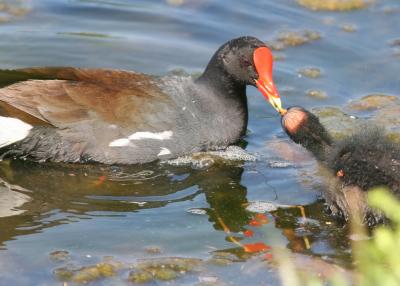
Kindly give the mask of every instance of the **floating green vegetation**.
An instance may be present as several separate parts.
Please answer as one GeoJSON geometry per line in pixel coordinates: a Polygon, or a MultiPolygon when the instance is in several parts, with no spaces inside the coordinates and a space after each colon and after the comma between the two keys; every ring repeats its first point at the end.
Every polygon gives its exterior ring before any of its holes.
{"type": "Polygon", "coordinates": [[[312,111],[319,117],[324,117],[322,118],[329,117],[338,117],[338,116],[342,117],[344,114],[342,110],[340,108],[336,107],[325,107],[321,108],[316,108],[312,111]]]}
{"type": "Polygon", "coordinates": [[[159,269],[168,269],[180,272],[186,272],[193,271],[203,261],[199,259],[187,258],[174,257],[176,258],[166,258],[148,259],[140,260],[136,266],[136,268],[144,270],[151,272],[155,271],[159,269]]]}
{"type": "Polygon", "coordinates": [[[396,96],[387,95],[383,94],[370,94],[359,99],[351,101],[347,106],[349,109],[357,111],[371,111],[381,109],[385,107],[390,106],[396,103],[400,105],[400,99],[396,96]]]}
{"type": "Polygon", "coordinates": [[[313,98],[321,100],[328,98],[328,96],[326,92],[322,90],[312,89],[306,91],[306,95],[313,98]]]}
{"type": "Polygon", "coordinates": [[[181,258],[177,257],[175,258],[163,258],[151,259],[143,260],[139,261],[134,270],[130,272],[128,280],[135,283],[146,283],[155,280],[164,281],[168,281],[173,280],[185,274],[185,273],[194,271],[203,261],[199,259],[185,258],[181,258]]]}
{"type": "Polygon", "coordinates": [[[356,25],[350,23],[346,23],[342,25],[341,24],[341,28],[343,31],[351,33],[351,32],[355,32],[357,29],[356,25]]]}
{"type": "Polygon", "coordinates": [[[305,44],[309,42],[317,40],[321,38],[320,34],[318,32],[307,30],[303,31],[285,31],[278,34],[277,40],[287,46],[297,46],[305,44]]]}
{"type": "Polygon", "coordinates": [[[130,281],[137,284],[141,284],[148,283],[154,279],[153,274],[144,270],[134,270],[129,273],[128,281],[130,281]]]}
{"type": "Polygon", "coordinates": [[[162,253],[162,249],[158,246],[149,246],[144,249],[148,254],[158,254],[162,253]]]}
{"type": "Polygon", "coordinates": [[[110,260],[101,262],[94,265],[79,267],[69,264],[63,267],[58,268],[54,270],[54,274],[59,280],[64,281],[70,281],[76,283],[88,283],[99,280],[103,278],[111,277],[116,275],[118,270],[123,267],[122,263],[110,260]]]}
{"type": "Polygon", "coordinates": [[[362,9],[368,7],[374,0],[297,0],[297,3],[304,7],[312,10],[331,11],[348,11],[362,9]]]}
{"type": "Polygon", "coordinates": [[[9,22],[17,18],[23,17],[24,16],[29,12],[31,11],[31,7],[29,5],[29,1],[23,0],[16,0],[12,1],[2,0],[0,2],[0,23],[9,22]]]}
{"type": "Polygon", "coordinates": [[[321,75],[321,70],[319,68],[313,67],[306,67],[302,68],[298,71],[299,75],[311,78],[319,78],[321,75]]]}
{"type": "Polygon", "coordinates": [[[63,262],[64,261],[68,260],[70,257],[70,255],[68,251],[62,250],[56,250],[58,251],[54,251],[49,254],[49,258],[53,261],[63,262]]]}
{"type": "Polygon", "coordinates": [[[368,116],[369,120],[375,125],[379,127],[384,127],[389,135],[389,139],[393,139],[397,143],[400,135],[400,118],[398,115],[400,112],[400,99],[398,96],[382,94],[372,94],[363,97],[359,99],[349,102],[345,108],[351,111],[355,111],[362,114],[368,112],[368,116]]]}
{"type": "Polygon", "coordinates": [[[360,128],[365,122],[362,120],[356,120],[351,116],[342,111],[340,108],[334,107],[320,107],[318,108],[313,108],[313,113],[317,115],[322,123],[329,131],[333,138],[338,139],[342,139],[349,135],[350,135],[360,128]]]}
{"type": "Polygon", "coordinates": [[[277,51],[286,49],[288,47],[298,46],[306,44],[320,39],[321,37],[320,33],[316,31],[309,30],[299,31],[293,31],[287,30],[289,31],[283,31],[278,34],[275,39],[267,42],[268,46],[273,50],[277,51]]]}
{"type": "MultiPolygon", "coordinates": [[[[143,259],[134,264],[127,264],[116,261],[111,257],[107,257],[101,262],[93,265],[79,266],[69,263],[54,270],[54,274],[60,281],[77,283],[78,284],[85,284],[116,276],[129,270],[127,280],[131,282],[139,284],[146,283],[153,281],[170,281],[178,278],[187,273],[194,272],[204,262],[200,259],[174,257],[168,258],[143,259]]],[[[50,254],[50,259],[56,262],[63,261],[65,256],[69,257],[69,253],[65,251],[56,251],[50,254]]]]}
{"type": "Polygon", "coordinates": [[[102,38],[111,38],[111,36],[106,34],[97,33],[91,32],[59,32],[56,34],[63,35],[76,36],[85,37],[102,38]]]}
{"type": "Polygon", "coordinates": [[[167,4],[173,6],[183,6],[181,5],[185,4],[185,0],[166,0],[167,4]]]}
{"type": "Polygon", "coordinates": [[[226,266],[231,264],[237,259],[233,254],[228,252],[218,251],[219,252],[214,252],[212,257],[207,261],[207,263],[218,266],[226,266]]]}
{"type": "Polygon", "coordinates": [[[400,128],[399,130],[400,122],[400,116],[399,118],[400,110],[400,104],[398,103],[379,109],[376,113],[375,112],[372,119],[379,126],[383,126],[386,130],[398,133],[400,134],[400,128]]]}

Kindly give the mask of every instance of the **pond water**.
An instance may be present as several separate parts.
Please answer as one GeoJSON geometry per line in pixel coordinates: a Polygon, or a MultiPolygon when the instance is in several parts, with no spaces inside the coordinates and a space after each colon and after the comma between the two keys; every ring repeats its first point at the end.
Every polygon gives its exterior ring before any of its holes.
{"type": "MultiPolygon", "coordinates": [[[[280,127],[280,119],[255,88],[247,88],[250,118],[247,136],[238,144],[257,160],[237,161],[221,159],[205,154],[197,164],[182,164],[157,163],[131,167],[92,165],[40,164],[24,161],[1,161],[0,169],[0,285],[60,285],[66,280],[69,286],[87,281],[96,285],[130,285],[144,277],[141,268],[164,270],[150,278],[150,285],[281,285],[278,271],[269,261],[271,250],[282,247],[296,253],[345,267],[351,266],[351,249],[346,227],[336,222],[324,213],[320,198],[321,176],[316,175],[316,163],[304,151],[289,142],[280,127]],[[258,244],[265,251],[250,253],[237,244],[258,244]],[[265,207],[261,216],[253,212],[256,203],[265,207]],[[192,260],[160,261],[172,257],[187,258],[192,260]]],[[[400,5],[397,0],[380,0],[362,9],[342,12],[314,11],[299,5],[295,0],[215,1],[175,0],[157,1],[87,0],[51,0],[29,1],[0,1],[0,69],[7,69],[35,66],[103,67],[132,70],[161,75],[168,73],[200,73],[216,49],[227,40],[242,35],[253,35],[272,44],[276,58],[274,77],[285,106],[300,105],[309,108],[335,106],[342,108],[350,101],[372,93],[400,95],[400,44],[400,5]]],[[[371,116],[367,113],[358,116],[371,116]]]]}

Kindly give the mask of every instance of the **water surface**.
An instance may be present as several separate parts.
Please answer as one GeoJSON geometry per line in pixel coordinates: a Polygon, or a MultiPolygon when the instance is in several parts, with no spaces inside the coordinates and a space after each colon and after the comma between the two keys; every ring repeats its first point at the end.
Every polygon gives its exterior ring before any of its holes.
{"type": "MultiPolygon", "coordinates": [[[[303,253],[348,268],[351,256],[350,245],[345,228],[323,213],[323,205],[319,198],[321,178],[314,175],[315,162],[287,140],[280,127],[279,118],[255,88],[248,87],[250,115],[248,134],[240,144],[250,153],[257,157],[257,161],[218,161],[202,168],[157,163],[130,167],[89,165],[40,164],[23,161],[2,161],[0,167],[0,285],[58,285],[62,283],[52,272],[68,263],[78,267],[96,264],[106,256],[127,264],[135,264],[139,258],[184,257],[201,259],[205,262],[201,270],[179,277],[171,285],[190,285],[211,280],[233,285],[280,285],[277,271],[259,254],[249,255],[229,239],[226,228],[244,243],[262,242],[273,248],[286,247],[294,253],[303,253]],[[293,207],[265,213],[269,221],[258,228],[250,224],[256,215],[245,208],[254,201],[264,201],[279,205],[304,206],[309,223],[304,223],[299,207],[293,207]],[[220,266],[206,262],[215,256],[216,251],[232,254],[230,265],[220,266]],[[49,254],[58,250],[69,251],[68,260],[62,262],[51,260],[49,254]],[[247,230],[254,230],[254,236],[249,238],[242,234],[247,230]],[[153,253],[148,247],[161,250],[153,253]]],[[[300,105],[307,107],[344,106],[349,100],[373,93],[400,95],[398,50],[389,43],[400,36],[400,9],[397,0],[381,0],[365,9],[347,12],[314,12],[298,5],[293,0],[271,1],[198,1],[43,0],[13,2],[23,7],[22,12],[7,17],[0,25],[0,65],[1,69],[40,66],[103,67],[132,70],[161,75],[172,72],[198,73],[202,71],[212,54],[222,43],[236,36],[252,35],[269,42],[274,41],[282,31],[302,32],[307,30],[319,33],[322,38],[305,44],[273,52],[281,58],[275,62],[274,77],[285,106],[300,105]],[[321,77],[314,79],[299,75],[299,69],[312,66],[321,69],[321,77]],[[328,96],[324,100],[305,95],[308,89],[324,90],[328,96]],[[355,32],[344,31],[343,25],[354,25],[355,32]]],[[[128,272],[125,268],[114,277],[97,280],[95,285],[126,285],[128,272]]]]}

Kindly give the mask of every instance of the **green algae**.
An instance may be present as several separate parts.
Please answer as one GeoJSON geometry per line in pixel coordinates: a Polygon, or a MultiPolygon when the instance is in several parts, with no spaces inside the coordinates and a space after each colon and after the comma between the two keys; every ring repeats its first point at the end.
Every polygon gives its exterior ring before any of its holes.
{"type": "Polygon", "coordinates": [[[68,266],[58,268],[53,271],[53,274],[61,281],[70,281],[74,275],[74,269],[70,268],[72,267],[68,265],[68,266]]]}
{"type": "Polygon", "coordinates": [[[207,259],[207,263],[212,265],[219,266],[227,266],[233,263],[237,258],[232,253],[221,251],[216,251],[218,252],[214,252],[212,257],[208,260],[207,259]]]}
{"type": "Polygon", "coordinates": [[[217,258],[213,258],[209,260],[208,259],[208,263],[213,264],[211,265],[222,266],[227,266],[232,264],[233,262],[232,260],[224,258],[220,258],[216,257],[217,258]]]}
{"type": "Polygon", "coordinates": [[[129,273],[128,281],[139,284],[143,284],[148,283],[154,279],[153,274],[147,271],[142,270],[140,271],[134,270],[129,273]]]}
{"type": "Polygon", "coordinates": [[[298,75],[304,76],[310,78],[314,78],[312,79],[319,78],[321,75],[321,70],[319,68],[315,67],[304,67],[300,69],[299,69],[298,73],[300,74],[298,75]]]}
{"type": "MultiPolygon", "coordinates": [[[[70,263],[56,269],[52,272],[58,280],[66,282],[72,282],[78,284],[85,284],[100,281],[112,277],[116,277],[118,273],[125,273],[129,270],[127,281],[138,284],[148,283],[152,281],[172,281],[188,273],[198,271],[203,264],[203,260],[191,258],[172,257],[162,258],[142,259],[133,264],[127,263],[122,263],[117,261],[112,257],[104,257],[103,261],[92,265],[78,266],[70,263]]],[[[64,252],[57,251],[52,254],[56,257],[64,256],[64,252]]]]}
{"type": "Polygon", "coordinates": [[[345,23],[341,25],[341,29],[346,32],[351,33],[356,31],[357,30],[357,26],[353,24],[349,23],[345,23]]]}
{"type": "Polygon", "coordinates": [[[62,262],[67,260],[70,259],[70,255],[68,251],[62,250],[58,250],[51,252],[49,255],[50,260],[58,262],[62,262]]]}
{"type": "Polygon", "coordinates": [[[309,97],[315,98],[316,99],[323,100],[328,98],[328,94],[324,91],[322,90],[312,89],[311,89],[306,91],[306,95],[309,97]]]}
{"type": "Polygon", "coordinates": [[[147,283],[154,280],[165,281],[169,281],[174,280],[189,272],[195,271],[201,264],[202,260],[198,259],[188,258],[181,258],[178,257],[174,258],[160,258],[140,260],[134,267],[136,269],[130,272],[128,280],[135,283],[147,283]]]}
{"type": "Polygon", "coordinates": [[[300,31],[292,30],[286,30],[278,33],[274,39],[267,41],[267,45],[274,51],[280,51],[284,50],[289,47],[292,47],[304,45],[320,39],[321,39],[321,35],[319,32],[311,30],[304,30],[300,31]]]}
{"type": "Polygon", "coordinates": [[[150,254],[160,254],[162,251],[160,247],[156,246],[149,246],[145,248],[145,251],[150,254]]]}
{"type": "Polygon", "coordinates": [[[371,0],[297,0],[298,4],[311,10],[318,11],[350,11],[354,10],[363,9],[369,6],[373,1],[371,0]]]}
{"type": "Polygon", "coordinates": [[[23,0],[16,0],[12,1],[1,1],[0,4],[0,23],[6,23],[12,21],[16,19],[21,18],[31,11],[31,9],[29,1],[23,0]]]}
{"type": "Polygon", "coordinates": [[[203,260],[191,258],[181,258],[178,257],[174,258],[162,258],[152,259],[140,260],[136,266],[136,268],[152,272],[157,271],[161,269],[169,269],[180,272],[187,272],[192,271],[199,266],[202,261],[203,260]]]}
{"type": "Polygon", "coordinates": [[[314,31],[306,30],[304,31],[284,31],[279,33],[277,37],[277,41],[278,41],[284,45],[285,47],[290,46],[296,46],[303,45],[310,42],[317,40],[321,38],[321,36],[318,32],[314,31]]]}
{"type": "Polygon", "coordinates": [[[400,99],[396,96],[387,95],[383,94],[371,94],[358,99],[354,100],[350,102],[347,106],[350,110],[361,111],[370,111],[382,109],[382,108],[387,107],[396,103],[400,105],[400,99]]]}
{"type": "Polygon", "coordinates": [[[356,118],[346,113],[339,108],[335,107],[319,107],[312,110],[315,115],[318,116],[322,124],[327,128],[334,139],[342,139],[358,130],[362,124],[365,124],[365,121],[361,120],[356,120],[356,118]]]}
{"type": "Polygon", "coordinates": [[[114,276],[117,274],[117,270],[123,265],[121,263],[112,261],[107,262],[103,262],[93,265],[85,266],[81,267],[77,267],[73,265],[69,265],[55,269],[54,274],[59,280],[64,281],[71,281],[75,283],[79,283],[82,284],[87,283],[114,276]]]}
{"type": "Polygon", "coordinates": [[[397,130],[397,132],[399,132],[400,120],[400,102],[399,104],[387,106],[378,110],[374,115],[373,120],[375,122],[379,125],[383,126],[388,130],[397,130]]]}
{"type": "Polygon", "coordinates": [[[155,272],[154,277],[159,280],[164,281],[168,281],[176,279],[179,275],[180,273],[171,269],[165,268],[166,269],[160,268],[162,269],[159,269],[155,272]]]}
{"type": "Polygon", "coordinates": [[[398,96],[381,94],[371,94],[355,100],[350,101],[344,108],[343,110],[337,107],[326,107],[314,108],[313,111],[319,118],[335,139],[341,139],[359,131],[368,126],[386,130],[388,138],[394,142],[400,142],[400,116],[400,99],[398,96]],[[356,112],[358,117],[351,115],[351,112],[356,112]],[[350,114],[346,113],[344,110],[348,111],[350,114]]]}
{"type": "Polygon", "coordinates": [[[72,281],[76,283],[86,283],[97,280],[101,278],[102,278],[100,270],[95,266],[90,266],[82,268],[78,271],[71,277],[71,281],[72,281]]]}

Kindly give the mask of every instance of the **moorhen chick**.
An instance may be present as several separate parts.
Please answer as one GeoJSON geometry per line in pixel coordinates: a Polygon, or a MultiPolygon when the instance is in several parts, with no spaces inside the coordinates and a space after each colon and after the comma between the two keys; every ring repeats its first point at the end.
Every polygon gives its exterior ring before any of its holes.
{"type": "Polygon", "coordinates": [[[72,162],[83,162],[92,161],[110,164],[129,164],[150,162],[159,159],[168,159],[195,152],[224,147],[236,142],[245,134],[248,118],[246,85],[256,86],[276,110],[282,110],[279,96],[272,78],[272,69],[273,59],[270,49],[261,41],[256,38],[247,36],[234,39],[221,46],[212,57],[204,72],[199,78],[172,76],[154,76],[128,71],[97,69],[69,68],[30,68],[17,70],[26,80],[5,87],[0,90],[0,151],[41,161],[72,162]]]}
{"type": "Polygon", "coordinates": [[[334,141],[325,128],[314,114],[300,107],[291,107],[282,117],[282,125],[284,130],[294,142],[300,144],[314,155],[331,174],[327,190],[324,194],[328,208],[334,215],[349,220],[354,211],[361,215],[361,219],[368,225],[373,225],[385,221],[383,215],[369,208],[366,201],[366,193],[373,188],[384,186],[391,190],[395,195],[400,196],[400,147],[387,139],[384,134],[376,128],[367,128],[342,140],[334,141]]]}

